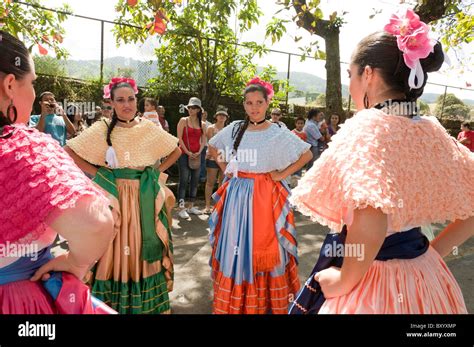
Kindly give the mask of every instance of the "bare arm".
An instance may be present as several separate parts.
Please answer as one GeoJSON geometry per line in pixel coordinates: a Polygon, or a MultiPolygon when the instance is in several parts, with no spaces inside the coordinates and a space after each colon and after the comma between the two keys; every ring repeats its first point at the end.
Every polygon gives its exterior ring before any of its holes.
{"type": "Polygon", "coordinates": [[[306,150],[308,151],[304,152],[296,162],[292,164],[282,171],[274,171],[271,173],[272,177],[273,180],[278,181],[282,180],[296,172],[312,159],[313,155],[311,151],[312,150],[306,150]]]}
{"type": "Polygon", "coordinates": [[[44,115],[40,114],[38,124],[36,125],[36,129],[41,132],[44,132],[45,128],[45,121],[46,115],[44,115]]]}
{"type": "Polygon", "coordinates": [[[198,154],[200,155],[205,147],[208,145],[206,133],[207,133],[207,128],[205,125],[205,123],[203,123],[202,126],[203,131],[202,131],[200,139],[200,148],[198,154]]]}
{"type": "Polygon", "coordinates": [[[222,171],[223,172],[225,172],[227,164],[228,163],[222,160],[225,158],[221,158],[221,157],[218,152],[217,148],[213,147],[214,146],[209,145],[208,149],[211,157],[218,165],[222,171]]]}
{"type": "Polygon", "coordinates": [[[63,111],[61,115],[64,121],[66,126],[66,130],[68,134],[73,135],[76,133],[76,129],[74,125],[69,119],[63,111]]]}
{"type": "Polygon", "coordinates": [[[180,146],[185,154],[190,155],[190,151],[188,150],[186,145],[183,140],[183,132],[185,127],[186,121],[186,119],[185,118],[181,118],[177,126],[177,135],[179,142],[180,146]]]}
{"type": "Polygon", "coordinates": [[[84,196],[78,200],[74,207],[61,211],[59,216],[50,216],[46,221],[48,225],[62,236],[67,239],[69,247],[69,252],[65,255],[60,256],[51,260],[40,268],[31,279],[33,281],[41,279],[45,280],[49,277],[48,272],[53,271],[66,271],[71,273],[80,279],[84,277],[90,268],[105,252],[114,236],[114,222],[112,214],[106,202],[101,198],[93,196],[84,196]]]}
{"type": "Polygon", "coordinates": [[[474,217],[471,217],[465,220],[457,220],[449,224],[431,243],[434,249],[443,257],[448,255],[457,247],[474,235],[474,217]]]}
{"type": "Polygon", "coordinates": [[[353,289],[366,273],[372,264],[384,241],[387,229],[387,217],[381,210],[368,207],[367,208],[354,210],[354,218],[353,223],[349,226],[345,244],[346,249],[350,247],[355,250],[359,250],[360,254],[345,257],[343,265],[341,269],[333,267],[321,271],[315,275],[315,279],[319,282],[326,298],[336,297],[347,294],[353,289]]]}
{"type": "Polygon", "coordinates": [[[170,167],[178,160],[182,153],[181,149],[178,147],[159,165],[158,169],[160,172],[164,172],[165,171],[170,167]]]}
{"type": "Polygon", "coordinates": [[[56,113],[62,117],[65,123],[67,133],[71,135],[73,135],[76,133],[76,129],[74,125],[69,119],[66,114],[63,108],[59,106],[59,107],[56,108],[56,113]]]}
{"type": "Polygon", "coordinates": [[[213,127],[212,125],[210,126],[206,129],[206,133],[207,141],[208,141],[212,138],[213,134],[213,127]]]}
{"type": "Polygon", "coordinates": [[[341,271],[341,278],[349,291],[360,281],[372,264],[380,249],[385,239],[387,230],[387,216],[379,209],[375,209],[371,206],[364,209],[358,209],[354,211],[354,221],[348,229],[346,240],[346,245],[361,245],[362,257],[349,257],[345,258],[341,271]]]}
{"type": "Polygon", "coordinates": [[[76,164],[82,171],[87,173],[92,176],[96,176],[98,169],[94,166],[83,159],[79,156],[70,148],[67,145],[63,147],[65,151],[69,154],[76,164]]]}

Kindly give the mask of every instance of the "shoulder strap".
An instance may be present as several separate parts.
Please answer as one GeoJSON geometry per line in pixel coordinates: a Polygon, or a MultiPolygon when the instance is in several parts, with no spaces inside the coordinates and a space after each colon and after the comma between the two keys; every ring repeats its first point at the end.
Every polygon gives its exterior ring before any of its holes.
{"type": "Polygon", "coordinates": [[[188,124],[188,118],[186,118],[186,124],[185,128],[187,137],[187,144],[188,142],[187,147],[189,148],[186,148],[190,151],[191,151],[190,146],[189,139],[188,124]]]}

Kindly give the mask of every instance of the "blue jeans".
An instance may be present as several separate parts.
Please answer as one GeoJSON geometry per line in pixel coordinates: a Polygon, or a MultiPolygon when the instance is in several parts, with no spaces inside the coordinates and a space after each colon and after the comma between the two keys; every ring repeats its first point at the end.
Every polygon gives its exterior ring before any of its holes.
{"type": "Polygon", "coordinates": [[[178,198],[178,202],[185,200],[188,183],[190,180],[190,197],[189,201],[192,202],[196,199],[199,180],[200,169],[190,170],[188,163],[188,157],[186,154],[182,154],[178,160],[179,176],[178,198]]]}
{"type": "Polygon", "coordinates": [[[201,153],[201,158],[200,177],[200,181],[205,181],[207,177],[206,163],[206,159],[207,147],[206,145],[201,153]]]}

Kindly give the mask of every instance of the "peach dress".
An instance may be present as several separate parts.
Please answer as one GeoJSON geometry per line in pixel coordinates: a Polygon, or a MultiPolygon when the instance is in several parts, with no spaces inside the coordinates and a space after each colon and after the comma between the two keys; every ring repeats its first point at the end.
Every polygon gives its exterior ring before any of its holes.
{"type": "MultiPolygon", "coordinates": [[[[474,154],[450,136],[435,117],[417,117],[412,118],[390,115],[380,110],[371,109],[361,111],[343,124],[326,150],[301,180],[292,193],[291,202],[303,213],[313,220],[339,232],[345,224],[350,229],[353,217],[353,210],[370,206],[381,209],[388,217],[387,236],[397,232],[403,232],[415,227],[427,224],[466,219],[474,214],[474,191],[470,185],[474,174],[474,154]]],[[[463,313],[467,312],[460,288],[444,261],[431,246],[425,254],[413,259],[375,260],[365,275],[349,294],[326,300],[318,313],[392,313],[396,314],[413,313],[420,314],[463,313]]]]}

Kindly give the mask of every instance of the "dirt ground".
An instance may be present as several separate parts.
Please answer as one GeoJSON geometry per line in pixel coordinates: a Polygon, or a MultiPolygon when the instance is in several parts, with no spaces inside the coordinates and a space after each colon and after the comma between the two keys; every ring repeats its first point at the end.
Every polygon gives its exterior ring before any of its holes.
{"type": "MultiPolygon", "coordinates": [[[[211,250],[208,240],[208,233],[207,216],[192,216],[190,220],[183,220],[175,216],[173,228],[175,251],[175,287],[171,295],[173,313],[210,313],[212,304],[212,283],[210,278],[209,261],[211,250]]],[[[318,257],[320,248],[328,229],[311,221],[297,212],[295,217],[298,242],[299,266],[299,276],[302,283],[307,279],[318,257]]],[[[458,256],[450,256],[445,259],[461,288],[469,312],[474,314],[474,237],[459,248],[458,256]]],[[[444,225],[436,224],[432,226],[435,235],[443,229],[444,225]]]]}
{"type": "MultiPolygon", "coordinates": [[[[180,219],[175,211],[173,218],[173,233],[175,272],[174,290],[170,294],[172,310],[173,314],[209,314],[212,310],[212,282],[210,276],[209,260],[211,255],[211,248],[209,244],[208,215],[193,216],[188,220],[180,219]]],[[[318,257],[321,245],[328,231],[327,228],[311,221],[297,212],[295,218],[297,234],[299,261],[299,276],[302,283],[307,279],[318,257]]],[[[469,313],[474,313],[474,238],[472,238],[459,248],[458,256],[451,255],[445,259],[461,288],[469,313]]],[[[436,224],[432,226],[435,236],[443,229],[445,225],[436,224]]],[[[64,252],[65,244],[62,249],[59,245],[53,249],[53,253],[58,254],[64,252]]],[[[203,208],[203,202],[198,202],[196,207],[203,208]]]]}

